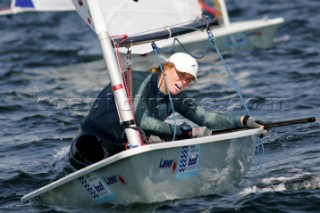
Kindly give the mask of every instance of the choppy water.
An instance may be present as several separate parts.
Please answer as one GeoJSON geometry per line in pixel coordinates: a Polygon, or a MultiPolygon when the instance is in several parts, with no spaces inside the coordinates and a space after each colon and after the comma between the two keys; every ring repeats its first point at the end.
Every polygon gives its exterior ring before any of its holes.
{"type": "MultiPolygon", "coordinates": [[[[102,60],[94,60],[85,51],[98,46],[92,31],[82,23],[77,14],[70,13],[23,14],[10,18],[0,18],[0,160],[0,212],[143,212],[271,212],[320,212],[320,126],[318,122],[312,124],[291,126],[272,129],[264,140],[264,155],[260,154],[256,155],[251,170],[238,187],[225,194],[146,205],[122,206],[109,206],[94,209],[66,208],[29,203],[21,205],[20,200],[22,196],[67,174],[70,170],[66,157],[70,141],[89,108],[98,91],[109,81],[102,60]]],[[[225,60],[239,84],[245,98],[257,104],[251,106],[252,115],[263,120],[277,120],[310,116],[316,116],[319,121],[320,62],[319,58],[320,18],[318,11],[320,4],[318,0],[299,1],[295,0],[286,1],[262,0],[251,1],[247,0],[240,1],[228,0],[231,21],[283,16],[286,21],[279,31],[276,44],[273,49],[245,51],[225,54],[225,60]]],[[[193,97],[215,97],[218,104],[217,109],[224,110],[231,108],[230,100],[236,96],[228,84],[223,82],[226,76],[221,74],[223,69],[220,63],[213,64],[206,60],[200,63],[201,68],[200,83],[189,90],[193,97]]],[[[210,53],[209,58],[214,58],[216,54],[210,53]]],[[[230,113],[241,113],[230,109],[230,113]]],[[[3,1],[0,6],[6,5],[3,1]]]]}

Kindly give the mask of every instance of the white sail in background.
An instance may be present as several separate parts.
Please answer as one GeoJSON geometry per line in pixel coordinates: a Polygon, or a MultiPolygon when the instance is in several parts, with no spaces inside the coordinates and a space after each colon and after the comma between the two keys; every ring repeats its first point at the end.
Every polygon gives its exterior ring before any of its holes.
{"type": "MultiPolygon", "coordinates": [[[[171,26],[181,26],[193,22],[201,17],[201,9],[197,0],[121,0],[97,0],[99,3],[99,8],[102,15],[108,32],[111,37],[124,35],[131,36],[140,35],[167,29],[169,30],[171,26]]],[[[75,7],[82,18],[94,31],[95,28],[90,15],[86,0],[73,0],[75,7]]],[[[149,47],[147,51],[145,48],[134,49],[132,53],[143,53],[151,51],[151,47],[149,47]]],[[[161,46],[158,42],[157,44],[161,46]]]]}
{"type": "Polygon", "coordinates": [[[70,11],[75,10],[75,8],[72,2],[72,0],[12,0],[11,3],[10,7],[6,8],[1,8],[0,11],[0,15],[7,15],[24,12],[36,12],[57,11],[70,11]]]}

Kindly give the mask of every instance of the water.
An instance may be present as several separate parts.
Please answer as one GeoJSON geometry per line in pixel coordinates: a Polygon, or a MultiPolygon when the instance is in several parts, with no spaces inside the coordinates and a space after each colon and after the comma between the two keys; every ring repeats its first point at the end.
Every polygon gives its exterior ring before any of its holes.
{"type": "MultiPolygon", "coordinates": [[[[71,138],[75,135],[79,124],[86,114],[96,94],[109,81],[102,61],[92,57],[85,51],[98,47],[93,33],[81,22],[76,14],[70,13],[23,14],[10,18],[1,18],[0,55],[0,187],[0,212],[172,212],[320,212],[320,127],[319,122],[311,124],[290,126],[272,129],[264,139],[264,156],[261,150],[255,157],[250,171],[237,188],[223,195],[214,195],[147,205],[119,206],[107,206],[99,208],[65,208],[57,206],[46,206],[34,203],[21,204],[19,200],[22,196],[67,174],[71,170],[66,159],[71,138]]],[[[273,49],[245,51],[225,54],[225,60],[237,80],[254,116],[263,120],[277,120],[310,116],[316,116],[319,121],[320,96],[319,47],[320,30],[319,26],[320,16],[318,12],[320,2],[315,0],[303,1],[294,0],[288,1],[233,1],[229,0],[228,4],[231,21],[283,16],[286,21],[279,31],[276,44],[273,49]]],[[[229,84],[220,80],[226,79],[221,63],[212,64],[208,60],[200,62],[201,74],[198,84],[188,90],[193,98],[214,97],[217,102],[214,109],[227,110],[231,113],[242,113],[233,109],[230,100],[236,96],[229,84]]],[[[211,53],[207,58],[214,58],[215,54],[211,53]]],[[[4,6],[7,1],[2,1],[0,6],[4,6]]]]}

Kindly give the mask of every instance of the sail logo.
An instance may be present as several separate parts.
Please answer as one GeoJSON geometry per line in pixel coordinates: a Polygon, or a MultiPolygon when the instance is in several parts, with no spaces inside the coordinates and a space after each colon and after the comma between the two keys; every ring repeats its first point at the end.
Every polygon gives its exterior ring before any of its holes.
{"type": "Polygon", "coordinates": [[[175,160],[165,160],[161,158],[159,166],[159,168],[168,168],[172,166],[174,161],[175,160]]]}

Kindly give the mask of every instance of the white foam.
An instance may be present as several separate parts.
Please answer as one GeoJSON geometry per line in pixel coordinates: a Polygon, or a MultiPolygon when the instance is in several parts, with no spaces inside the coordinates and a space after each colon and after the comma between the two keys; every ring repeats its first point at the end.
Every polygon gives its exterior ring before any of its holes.
{"type": "Polygon", "coordinates": [[[59,173],[62,172],[64,169],[68,164],[68,154],[70,146],[66,146],[59,149],[55,149],[55,152],[53,156],[54,160],[54,168],[58,174],[59,173]]]}
{"type": "Polygon", "coordinates": [[[285,183],[281,183],[281,184],[271,186],[263,187],[265,188],[260,188],[256,186],[251,186],[244,189],[240,192],[238,193],[242,196],[245,196],[252,193],[258,193],[269,192],[282,191],[286,190],[286,188],[284,184],[285,183]]]}
{"type": "Polygon", "coordinates": [[[280,176],[282,177],[277,177],[263,178],[260,183],[259,183],[254,186],[250,186],[243,189],[239,194],[243,196],[253,193],[274,192],[283,191],[287,190],[288,185],[286,186],[287,183],[290,183],[290,181],[294,181],[292,185],[291,183],[289,189],[296,189],[294,190],[305,189],[319,189],[320,187],[320,174],[315,175],[310,173],[306,173],[297,174],[290,177],[280,176]],[[297,180],[302,180],[299,182],[294,182],[297,180]],[[306,178],[306,176],[312,177],[310,178],[306,178]],[[258,186],[261,185],[261,187],[258,186]]]}
{"type": "Polygon", "coordinates": [[[55,160],[58,160],[64,158],[69,151],[70,146],[65,146],[67,147],[63,147],[60,149],[55,149],[55,154],[53,156],[55,160]]]}

